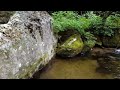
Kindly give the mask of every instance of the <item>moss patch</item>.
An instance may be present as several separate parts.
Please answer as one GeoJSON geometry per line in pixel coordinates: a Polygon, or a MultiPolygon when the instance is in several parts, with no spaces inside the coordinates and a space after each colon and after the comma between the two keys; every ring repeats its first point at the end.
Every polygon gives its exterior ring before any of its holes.
{"type": "MultiPolygon", "coordinates": [[[[29,67],[24,67],[21,72],[15,75],[16,77],[20,79],[24,79],[31,78],[34,73],[39,69],[40,66],[41,68],[41,62],[47,58],[48,56],[48,54],[45,54],[44,56],[34,63],[28,66],[29,67]],[[23,69],[24,69],[24,70],[23,71],[23,69]]],[[[43,64],[42,67],[44,66],[43,64]]]]}
{"type": "Polygon", "coordinates": [[[66,40],[66,41],[59,45],[57,50],[57,54],[63,57],[72,57],[80,53],[84,45],[82,40],[79,34],[75,34],[73,35],[66,40]]]}

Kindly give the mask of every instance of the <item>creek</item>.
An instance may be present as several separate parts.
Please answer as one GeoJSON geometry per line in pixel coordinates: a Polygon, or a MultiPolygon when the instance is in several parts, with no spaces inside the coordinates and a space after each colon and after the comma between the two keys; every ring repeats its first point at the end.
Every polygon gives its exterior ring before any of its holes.
{"type": "Polygon", "coordinates": [[[98,70],[97,70],[99,66],[97,62],[98,61],[90,57],[80,57],[79,55],[73,58],[61,58],[56,56],[55,58],[50,61],[48,65],[41,70],[35,73],[33,77],[33,79],[113,79],[113,76],[111,74],[103,72],[98,72],[98,70]]]}

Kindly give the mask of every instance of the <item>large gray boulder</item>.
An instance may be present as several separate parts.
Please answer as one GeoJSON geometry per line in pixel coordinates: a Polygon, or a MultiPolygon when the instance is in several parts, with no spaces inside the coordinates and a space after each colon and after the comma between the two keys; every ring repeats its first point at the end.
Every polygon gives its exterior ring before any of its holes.
{"type": "Polygon", "coordinates": [[[53,34],[51,24],[51,17],[47,12],[43,11],[16,11],[10,19],[7,24],[1,24],[0,27],[0,79],[11,79],[28,78],[32,76],[39,68],[47,64],[52,57],[54,56],[55,52],[56,42],[57,42],[53,34]]]}

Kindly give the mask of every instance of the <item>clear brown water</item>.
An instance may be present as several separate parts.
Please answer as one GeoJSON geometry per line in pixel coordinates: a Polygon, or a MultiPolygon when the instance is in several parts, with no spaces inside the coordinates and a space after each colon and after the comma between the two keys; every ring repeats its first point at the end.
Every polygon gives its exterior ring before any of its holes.
{"type": "Polygon", "coordinates": [[[69,59],[53,58],[55,59],[53,59],[51,64],[47,64],[49,65],[40,73],[38,71],[37,78],[42,79],[113,79],[112,75],[104,73],[100,72],[102,73],[96,71],[96,70],[98,67],[97,61],[93,59],[89,58],[77,57],[69,59]]]}

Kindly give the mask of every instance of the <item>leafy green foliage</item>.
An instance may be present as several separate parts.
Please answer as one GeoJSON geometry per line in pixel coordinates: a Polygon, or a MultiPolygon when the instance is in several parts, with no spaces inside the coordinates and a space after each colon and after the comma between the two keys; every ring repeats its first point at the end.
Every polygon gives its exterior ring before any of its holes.
{"type": "Polygon", "coordinates": [[[92,13],[94,12],[92,11],[87,13],[83,16],[86,16],[90,23],[90,26],[93,27],[97,26],[101,24],[102,24],[102,18],[101,17],[96,15],[97,14],[92,13]]]}
{"type": "Polygon", "coordinates": [[[53,27],[54,31],[58,33],[59,32],[67,30],[75,30],[79,31],[80,35],[83,37],[84,37],[86,45],[90,45],[91,46],[95,44],[96,43],[96,39],[94,35],[106,36],[110,36],[114,35],[114,31],[115,29],[119,29],[120,25],[120,16],[119,12],[115,12],[107,11],[106,12],[100,11],[88,11],[84,14],[79,15],[77,12],[78,11],[59,11],[52,13],[53,21],[53,27]]]}
{"type": "MultiPolygon", "coordinates": [[[[97,22],[97,19],[95,22],[94,20],[90,29],[90,32],[96,35],[108,36],[112,36],[113,34],[114,33],[112,28],[111,27],[110,28],[108,24],[108,26],[104,24],[103,23],[100,17],[97,22]]],[[[92,18],[92,20],[93,20],[93,19],[92,18]]]]}
{"type": "Polygon", "coordinates": [[[97,38],[95,38],[95,36],[89,32],[86,32],[84,35],[85,39],[86,39],[84,43],[85,45],[91,48],[95,45],[97,38]]]}
{"type": "Polygon", "coordinates": [[[93,34],[89,33],[91,32],[87,32],[85,33],[84,34],[86,40],[92,39],[90,40],[96,40],[96,39],[93,34]]]}
{"type": "Polygon", "coordinates": [[[85,14],[81,15],[77,15],[79,14],[77,12],[69,11],[60,11],[52,13],[53,21],[53,27],[55,32],[59,32],[67,30],[71,30],[71,29],[79,31],[80,35],[82,35],[84,38],[86,42],[86,45],[91,47],[91,45],[95,44],[95,41],[96,39],[93,34],[87,31],[87,30],[97,24],[98,25],[99,25],[101,21],[101,17],[97,16],[94,14],[92,13],[94,12],[89,12],[85,14]]]}
{"type": "Polygon", "coordinates": [[[83,43],[88,47],[93,48],[94,44],[95,46],[96,41],[90,40],[88,40],[83,43]]]}
{"type": "Polygon", "coordinates": [[[89,23],[85,21],[88,20],[84,17],[82,17],[76,13],[72,11],[60,11],[52,13],[53,19],[54,19],[53,22],[53,27],[55,32],[58,32],[68,30],[70,29],[77,30],[81,33],[79,34],[83,34],[84,33],[84,29],[88,28],[89,24],[89,23]]]}
{"type": "Polygon", "coordinates": [[[112,36],[114,33],[113,29],[108,26],[103,25],[105,26],[101,25],[98,25],[100,26],[93,26],[95,27],[91,29],[94,30],[92,32],[93,34],[103,36],[112,36]]]}
{"type": "Polygon", "coordinates": [[[114,15],[110,15],[107,19],[105,25],[108,26],[108,27],[113,29],[114,28],[119,28],[120,26],[120,14],[116,14],[114,15]]]}
{"type": "Polygon", "coordinates": [[[97,11],[97,15],[101,16],[102,18],[102,19],[101,23],[97,24],[92,27],[93,29],[93,34],[106,36],[110,36],[114,35],[114,31],[115,29],[119,29],[120,27],[120,12],[116,11],[117,12],[108,11],[102,12],[104,11],[97,11]]]}

